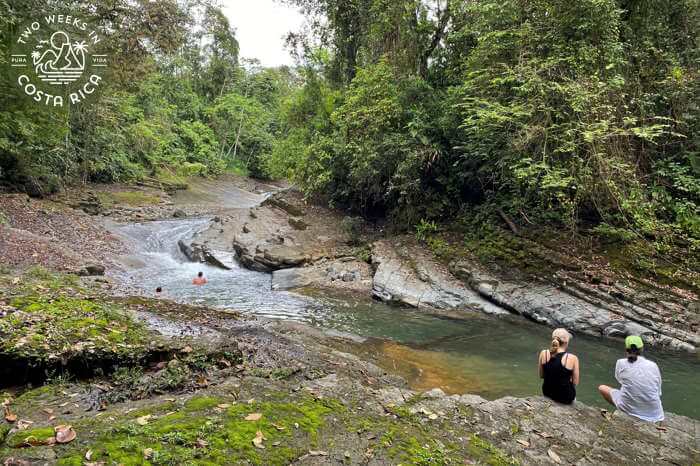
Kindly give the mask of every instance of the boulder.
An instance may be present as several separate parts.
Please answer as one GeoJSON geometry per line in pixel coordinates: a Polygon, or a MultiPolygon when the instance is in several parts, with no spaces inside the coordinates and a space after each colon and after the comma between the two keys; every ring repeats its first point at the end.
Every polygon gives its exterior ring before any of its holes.
{"type": "Polygon", "coordinates": [[[182,240],[178,240],[178,246],[180,250],[190,261],[203,263],[207,263],[213,266],[228,270],[230,270],[230,267],[226,265],[212,253],[208,247],[199,243],[192,243],[189,245],[182,240]]]}
{"type": "Polygon", "coordinates": [[[105,266],[100,264],[87,264],[77,272],[79,276],[101,276],[105,274],[105,266]]]}
{"type": "Polygon", "coordinates": [[[297,230],[305,230],[308,226],[304,221],[298,218],[292,217],[290,217],[288,221],[290,226],[294,229],[297,230]]]}

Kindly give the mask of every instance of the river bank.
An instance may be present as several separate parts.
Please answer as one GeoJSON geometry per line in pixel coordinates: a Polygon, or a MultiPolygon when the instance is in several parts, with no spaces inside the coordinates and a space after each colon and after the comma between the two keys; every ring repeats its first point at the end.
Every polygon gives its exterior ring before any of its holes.
{"type": "Polygon", "coordinates": [[[284,191],[269,198],[261,205],[226,213],[197,235],[194,242],[227,255],[233,255],[246,268],[273,273],[273,288],[292,289],[310,286],[324,288],[350,288],[388,302],[441,311],[480,311],[493,315],[516,314],[550,327],[565,327],[575,332],[606,338],[621,338],[630,334],[640,334],[648,344],[680,351],[695,352],[700,344],[700,307],[693,279],[698,271],[689,271],[684,275],[691,281],[682,286],[673,286],[633,275],[630,271],[614,269],[605,257],[572,248],[568,252],[527,238],[510,236],[502,231],[499,242],[484,240],[475,251],[461,246],[454,235],[421,234],[423,242],[410,235],[387,235],[355,218],[305,202],[297,193],[284,191]],[[480,258],[477,252],[492,248],[493,254],[480,258]]]}
{"type": "MultiPolygon", "coordinates": [[[[108,215],[82,213],[58,201],[13,200],[18,213],[26,202],[32,212],[51,207],[48,224],[54,226],[60,221],[88,233],[74,255],[53,253],[71,250],[80,238],[55,233],[27,249],[3,252],[18,261],[2,273],[3,332],[14,336],[1,351],[33,369],[33,376],[15,380],[47,385],[32,389],[26,385],[9,389],[7,407],[18,419],[4,424],[0,459],[15,458],[10,464],[142,463],[163,464],[187,460],[219,463],[286,464],[453,464],[466,462],[492,464],[539,463],[622,464],[637,461],[690,465],[698,461],[698,421],[671,413],[659,428],[579,403],[573,408],[560,407],[539,397],[486,399],[446,387],[448,395],[433,389],[443,361],[417,347],[402,345],[399,335],[385,334],[388,323],[368,319],[365,325],[378,331],[381,353],[365,354],[376,343],[356,333],[361,316],[349,296],[376,296],[390,302],[414,304],[416,310],[472,314],[472,302],[458,297],[462,289],[493,305],[408,237],[391,238],[386,246],[399,252],[384,252],[377,231],[344,219],[342,214],[306,204],[292,192],[270,198],[263,188],[256,192],[213,183],[198,191],[179,193],[174,197],[141,188],[126,196],[136,206],[116,202],[108,215]],[[198,267],[206,267],[212,290],[228,299],[190,306],[153,297],[150,263],[156,280],[167,281],[166,296],[184,302],[199,302],[184,283],[198,267]],[[233,270],[218,269],[171,260],[179,251],[174,233],[183,215],[210,217],[189,222],[182,236],[206,251],[233,270]],[[278,289],[301,287],[309,296],[328,288],[347,293],[347,308],[325,308],[296,323],[299,308],[310,304],[278,289]],[[71,424],[78,436],[67,445],[44,445],[54,426],[71,424]],[[272,275],[236,269],[235,253],[274,270],[272,275]],[[36,263],[89,276],[80,278],[27,269],[36,263]],[[256,311],[268,305],[273,320],[249,317],[256,311]],[[392,254],[415,265],[391,269],[392,254]],[[42,322],[73,322],[91,330],[85,335],[70,325],[46,324],[42,322]],[[435,368],[410,385],[411,371],[435,368]],[[230,301],[231,288],[244,294],[247,301],[230,301]],[[350,327],[332,324],[332,317],[353,320],[350,327]],[[104,246],[89,247],[97,233],[104,238],[104,246]],[[144,220],[144,209],[150,220],[169,218],[166,222],[124,223],[144,220]],[[412,275],[424,288],[404,285],[412,275]],[[136,247],[156,240],[152,250],[136,247]],[[102,373],[84,371],[85,367],[101,368],[102,373]],[[273,312],[288,305],[288,314],[273,312]]],[[[8,223],[0,236],[7,245],[7,231],[37,232],[43,217],[16,219],[3,201],[8,223]]],[[[386,316],[386,322],[409,321],[407,310],[372,307],[365,316],[386,316]]],[[[432,338],[424,349],[440,347],[432,338]]],[[[133,192],[127,186],[110,192],[133,192]]],[[[416,328],[433,324],[416,320],[416,328]]],[[[446,320],[443,325],[456,330],[455,324],[446,320]]]]}
{"type": "Polygon", "coordinates": [[[613,414],[578,403],[573,407],[559,406],[540,397],[488,400],[472,395],[447,396],[439,390],[420,392],[408,389],[404,381],[373,364],[333,348],[343,341],[336,335],[293,322],[252,320],[206,307],[192,308],[160,300],[110,298],[98,289],[79,284],[72,278],[35,270],[20,276],[2,275],[3,296],[11,298],[2,325],[18,325],[24,333],[4,343],[1,353],[34,360],[35,354],[48,360],[66,361],[63,371],[56,372],[38,388],[9,389],[5,394],[0,455],[5,464],[179,464],[188,461],[222,464],[454,464],[466,462],[473,464],[626,464],[634,460],[662,464],[691,464],[697,461],[699,422],[671,413],[661,426],[641,423],[618,413],[613,414]],[[50,340],[35,339],[48,329],[42,324],[59,310],[67,312],[75,307],[60,304],[66,299],[87,299],[91,306],[109,307],[110,317],[106,320],[96,307],[78,315],[82,331],[76,333],[61,314],[63,325],[50,327],[50,340]],[[103,374],[70,373],[71,361],[88,357],[106,361],[103,374]],[[55,427],[69,425],[77,437],[68,443],[55,444],[55,427]]]}

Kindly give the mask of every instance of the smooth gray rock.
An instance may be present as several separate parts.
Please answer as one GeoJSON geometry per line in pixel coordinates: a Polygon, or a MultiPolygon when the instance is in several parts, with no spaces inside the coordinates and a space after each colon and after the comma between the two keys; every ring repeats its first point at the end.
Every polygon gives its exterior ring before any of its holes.
{"type": "Polygon", "coordinates": [[[179,240],[178,243],[179,248],[184,255],[191,261],[195,262],[206,263],[229,271],[232,268],[225,264],[218,258],[214,254],[207,246],[197,243],[186,244],[183,240],[179,240]]]}

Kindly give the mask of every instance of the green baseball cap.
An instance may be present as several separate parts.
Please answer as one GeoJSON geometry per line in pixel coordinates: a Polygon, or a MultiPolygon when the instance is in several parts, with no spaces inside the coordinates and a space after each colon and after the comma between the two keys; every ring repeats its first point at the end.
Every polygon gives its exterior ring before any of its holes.
{"type": "Polygon", "coordinates": [[[640,336],[635,335],[631,335],[626,337],[625,341],[625,345],[626,349],[630,349],[632,345],[635,345],[640,350],[643,346],[643,341],[640,336]]]}

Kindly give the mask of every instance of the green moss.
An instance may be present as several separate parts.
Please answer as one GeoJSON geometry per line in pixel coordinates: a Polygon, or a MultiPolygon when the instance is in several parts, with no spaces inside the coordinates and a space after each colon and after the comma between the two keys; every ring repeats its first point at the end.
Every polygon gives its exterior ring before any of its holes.
{"type": "Polygon", "coordinates": [[[0,352],[20,355],[46,361],[50,359],[87,351],[93,353],[101,351],[118,354],[137,354],[150,340],[144,326],[134,321],[123,309],[95,301],[86,297],[85,291],[76,286],[74,277],[46,274],[40,269],[35,269],[23,277],[22,286],[13,290],[15,297],[10,301],[11,305],[22,311],[0,321],[0,332],[10,336],[0,341],[0,352]]]}
{"type": "MultiPolygon", "coordinates": [[[[188,400],[180,411],[163,415],[157,414],[174,407],[161,405],[129,414],[129,418],[120,419],[111,426],[102,426],[97,437],[80,446],[81,451],[93,449],[93,461],[104,461],[126,465],[143,464],[144,449],[152,449],[149,464],[168,464],[192,462],[199,464],[237,464],[243,462],[254,464],[287,464],[307,452],[309,444],[314,444],[328,414],[342,412],[343,406],[334,401],[306,398],[292,402],[260,402],[245,404],[214,396],[199,396],[188,400]],[[257,449],[252,442],[259,430],[266,436],[265,449],[257,449]],[[138,418],[147,414],[154,415],[143,427],[134,421],[138,418]],[[259,413],[263,415],[259,421],[248,421],[244,418],[251,413],[259,413]],[[224,403],[231,404],[228,408],[219,407],[224,403]]],[[[80,459],[81,455],[78,451],[61,460],[60,464],[69,464],[80,459]]]]}
{"type": "Polygon", "coordinates": [[[0,424],[0,443],[1,445],[4,441],[11,428],[10,425],[6,424],[0,424]]]}
{"type": "Polygon", "coordinates": [[[430,440],[424,443],[420,442],[416,437],[409,437],[398,442],[392,451],[393,455],[404,463],[418,466],[429,465],[442,465],[453,464],[451,459],[454,454],[453,450],[447,447],[441,442],[437,440],[430,440]]]}
{"type": "Polygon", "coordinates": [[[36,441],[40,442],[52,437],[55,435],[53,427],[40,427],[42,428],[37,428],[19,431],[7,436],[6,441],[6,445],[12,448],[18,448],[32,441],[36,441]]]}
{"type": "Polygon", "coordinates": [[[219,398],[208,396],[201,396],[190,399],[185,405],[185,410],[189,412],[194,411],[199,411],[208,409],[213,407],[224,402],[219,398]]]}
{"type": "Polygon", "coordinates": [[[499,466],[517,465],[520,463],[514,458],[509,456],[504,452],[486,440],[474,434],[470,438],[468,452],[474,457],[490,465],[499,466]]]}

